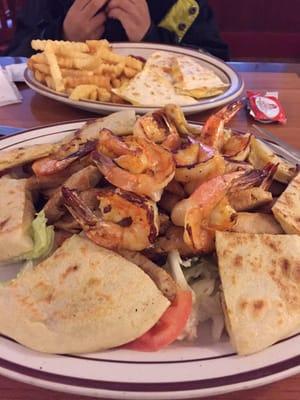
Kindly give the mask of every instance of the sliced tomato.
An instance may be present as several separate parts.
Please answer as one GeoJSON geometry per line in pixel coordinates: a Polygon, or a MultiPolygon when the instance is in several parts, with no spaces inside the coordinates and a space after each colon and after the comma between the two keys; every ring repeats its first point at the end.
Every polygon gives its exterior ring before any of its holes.
{"type": "Polygon", "coordinates": [[[192,310],[192,292],[180,290],[178,291],[175,299],[156,324],[147,332],[137,339],[127,344],[123,347],[130,349],[142,351],[156,351],[167,346],[176,340],[176,339],[184,329],[192,310]]]}

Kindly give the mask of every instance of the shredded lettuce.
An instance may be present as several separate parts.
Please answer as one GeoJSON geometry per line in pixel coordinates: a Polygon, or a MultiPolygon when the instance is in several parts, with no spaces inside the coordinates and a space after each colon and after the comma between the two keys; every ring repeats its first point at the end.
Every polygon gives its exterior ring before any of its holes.
{"type": "Polygon", "coordinates": [[[53,246],[54,240],[54,230],[53,226],[47,226],[47,219],[43,210],[42,212],[37,213],[35,218],[32,223],[32,236],[34,245],[32,250],[26,254],[22,258],[26,260],[34,260],[44,258],[51,252],[53,246]]]}

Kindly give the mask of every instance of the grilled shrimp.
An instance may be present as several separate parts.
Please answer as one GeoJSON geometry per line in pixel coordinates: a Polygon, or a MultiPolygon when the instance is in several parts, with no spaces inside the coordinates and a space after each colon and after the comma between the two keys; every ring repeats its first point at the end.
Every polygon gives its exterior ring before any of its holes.
{"type": "Polygon", "coordinates": [[[237,101],[228,105],[224,107],[216,113],[210,116],[204,125],[201,132],[200,138],[203,143],[216,149],[221,150],[224,144],[224,126],[235,116],[238,111],[244,107],[243,103],[241,101],[237,101]]]}
{"type": "Polygon", "coordinates": [[[74,190],[63,187],[62,192],[65,205],[74,218],[81,226],[88,238],[97,244],[104,247],[115,250],[122,249],[136,251],[140,251],[150,246],[155,240],[159,231],[159,218],[157,208],[155,203],[145,197],[141,196],[118,189],[113,190],[109,190],[99,195],[100,207],[100,218],[86,206],[74,190]]]}
{"type": "Polygon", "coordinates": [[[167,115],[166,113],[161,110],[151,113],[147,114],[139,118],[138,118],[133,130],[133,135],[136,137],[140,137],[161,145],[165,148],[169,150],[174,150],[180,146],[181,141],[180,136],[174,123],[167,115]]]}
{"type": "Polygon", "coordinates": [[[92,160],[110,183],[124,190],[147,196],[155,201],[159,201],[163,190],[173,178],[175,173],[175,166],[172,154],[160,146],[145,139],[137,137],[127,137],[122,140],[109,132],[105,132],[105,138],[102,134],[97,147],[100,152],[94,151],[92,154],[92,160]]]}
{"type": "Polygon", "coordinates": [[[216,177],[201,184],[190,197],[179,202],[174,208],[171,215],[172,222],[176,225],[180,226],[184,226],[184,242],[195,250],[203,252],[211,252],[214,248],[214,244],[215,230],[226,230],[231,228],[235,222],[236,218],[236,214],[234,209],[230,205],[227,197],[230,193],[238,190],[245,189],[262,184],[268,179],[269,171],[269,167],[264,171],[256,170],[244,172],[240,171],[231,173],[216,177]]]}
{"type": "Polygon", "coordinates": [[[87,155],[91,152],[96,148],[96,141],[88,141],[84,143],[79,145],[73,149],[73,147],[61,149],[57,152],[47,157],[40,159],[36,161],[32,164],[32,168],[36,176],[39,177],[53,175],[65,170],[68,167],[77,160],[87,155]],[[72,150],[70,153],[70,149],[72,150]]]}

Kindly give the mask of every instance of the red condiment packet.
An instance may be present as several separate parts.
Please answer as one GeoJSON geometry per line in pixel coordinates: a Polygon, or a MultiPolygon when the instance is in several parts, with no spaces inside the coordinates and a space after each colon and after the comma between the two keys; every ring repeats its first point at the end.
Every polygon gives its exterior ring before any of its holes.
{"type": "Polygon", "coordinates": [[[264,93],[260,92],[247,91],[248,105],[250,111],[250,115],[257,121],[265,123],[278,122],[283,124],[287,122],[286,114],[281,104],[278,99],[278,92],[268,92],[264,93]]]}

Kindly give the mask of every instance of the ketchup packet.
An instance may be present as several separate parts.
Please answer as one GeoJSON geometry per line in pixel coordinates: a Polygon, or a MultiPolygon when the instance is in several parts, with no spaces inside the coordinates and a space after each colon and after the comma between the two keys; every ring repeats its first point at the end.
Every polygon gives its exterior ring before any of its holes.
{"type": "Polygon", "coordinates": [[[265,92],[267,93],[247,91],[248,105],[250,111],[250,115],[257,121],[265,123],[278,122],[283,124],[287,122],[286,114],[281,104],[278,99],[278,92],[265,92]]]}

